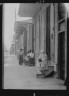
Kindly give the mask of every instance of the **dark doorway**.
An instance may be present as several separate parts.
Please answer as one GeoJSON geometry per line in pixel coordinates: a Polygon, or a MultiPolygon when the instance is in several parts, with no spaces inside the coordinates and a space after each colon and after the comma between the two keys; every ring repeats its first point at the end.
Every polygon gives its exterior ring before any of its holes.
{"type": "Polygon", "coordinates": [[[50,5],[46,10],[46,53],[48,57],[48,60],[50,60],[50,5]]]}
{"type": "Polygon", "coordinates": [[[58,34],[58,68],[59,78],[63,80],[65,79],[65,32],[62,32],[58,34]]]}
{"type": "Polygon", "coordinates": [[[24,34],[24,56],[28,55],[27,54],[27,31],[25,31],[24,34]]]}

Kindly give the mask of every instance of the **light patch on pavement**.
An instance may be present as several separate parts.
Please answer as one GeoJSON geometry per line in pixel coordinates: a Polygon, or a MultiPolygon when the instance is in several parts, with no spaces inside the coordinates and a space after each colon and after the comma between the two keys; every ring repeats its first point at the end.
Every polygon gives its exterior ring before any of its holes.
{"type": "Polygon", "coordinates": [[[15,65],[16,66],[18,64],[11,65],[13,64],[6,64],[3,66],[7,67],[5,66],[14,66],[15,65]]]}

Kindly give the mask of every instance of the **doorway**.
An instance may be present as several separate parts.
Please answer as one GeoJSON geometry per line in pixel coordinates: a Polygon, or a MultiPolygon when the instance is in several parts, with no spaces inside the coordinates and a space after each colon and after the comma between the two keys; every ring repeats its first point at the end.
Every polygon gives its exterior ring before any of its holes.
{"type": "Polygon", "coordinates": [[[50,60],[50,7],[51,6],[47,7],[46,12],[46,52],[48,60],[50,60]]]}
{"type": "Polygon", "coordinates": [[[65,78],[65,32],[60,32],[62,33],[58,33],[58,75],[60,79],[64,80],[65,78]]]}

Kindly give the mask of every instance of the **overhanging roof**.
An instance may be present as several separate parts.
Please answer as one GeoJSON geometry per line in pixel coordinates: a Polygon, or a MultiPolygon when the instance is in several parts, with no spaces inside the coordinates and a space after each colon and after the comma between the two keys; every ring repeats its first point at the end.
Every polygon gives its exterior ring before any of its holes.
{"type": "Polygon", "coordinates": [[[19,8],[18,15],[20,15],[20,17],[34,17],[34,15],[47,3],[23,3],[21,4],[20,4],[19,8]]]}
{"type": "Polygon", "coordinates": [[[16,36],[16,40],[17,39],[19,38],[22,33],[23,35],[23,31],[24,33],[27,29],[28,24],[33,24],[31,23],[26,22],[16,21],[15,24],[14,28],[16,36]]]}
{"type": "Polygon", "coordinates": [[[14,29],[16,33],[21,33],[27,30],[26,29],[27,24],[20,21],[18,21],[16,22],[15,23],[14,29]]]}

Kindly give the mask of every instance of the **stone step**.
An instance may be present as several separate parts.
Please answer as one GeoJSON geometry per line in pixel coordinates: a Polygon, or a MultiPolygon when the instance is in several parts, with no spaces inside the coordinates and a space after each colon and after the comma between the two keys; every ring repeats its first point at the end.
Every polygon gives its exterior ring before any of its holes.
{"type": "Polygon", "coordinates": [[[54,71],[54,66],[48,66],[48,70],[45,70],[44,74],[46,75],[44,76],[47,76],[54,71]]]}
{"type": "Polygon", "coordinates": [[[36,77],[40,79],[42,78],[43,80],[44,76],[43,74],[36,74],[36,77]]]}
{"type": "Polygon", "coordinates": [[[46,70],[42,73],[44,74],[37,74],[36,77],[39,78],[43,78],[49,75],[53,72],[54,72],[54,66],[48,66],[48,70],[46,70]]]}

